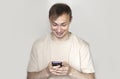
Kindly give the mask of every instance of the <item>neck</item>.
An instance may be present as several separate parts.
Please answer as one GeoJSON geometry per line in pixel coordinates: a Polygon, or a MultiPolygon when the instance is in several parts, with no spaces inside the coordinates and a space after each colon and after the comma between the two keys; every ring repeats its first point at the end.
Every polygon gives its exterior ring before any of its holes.
{"type": "Polygon", "coordinates": [[[68,32],[65,36],[61,38],[57,38],[52,32],[51,35],[52,40],[59,41],[63,41],[68,40],[71,34],[71,32],[68,32]]]}

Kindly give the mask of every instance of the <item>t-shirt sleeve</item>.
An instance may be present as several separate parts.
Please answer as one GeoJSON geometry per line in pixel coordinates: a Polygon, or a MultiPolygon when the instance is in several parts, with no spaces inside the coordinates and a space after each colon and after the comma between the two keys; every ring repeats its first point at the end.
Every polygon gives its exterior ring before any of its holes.
{"type": "Polygon", "coordinates": [[[33,45],[31,51],[29,63],[28,62],[28,67],[27,71],[30,72],[37,72],[38,70],[38,57],[36,48],[34,44],[33,45]]]}
{"type": "Polygon", "coordinates": [[[83,73],[94,73],[95,71],[92,59],[90,53],[90,49],[88,43],[84,42],[86,43],[82,45],[84,46],[82,46],[80,51],[81,59],[81,69],[83,73]]]}

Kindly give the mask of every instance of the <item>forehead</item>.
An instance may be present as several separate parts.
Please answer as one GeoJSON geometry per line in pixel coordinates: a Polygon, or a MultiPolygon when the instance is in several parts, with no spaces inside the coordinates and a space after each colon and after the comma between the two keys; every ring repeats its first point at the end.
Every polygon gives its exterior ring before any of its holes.
{"type": "Polygon", "coordinates": [[[59,23],[63,23],[71,21],[70,20],[70,19],[69,15],[65,14],[64,14],[60,16],[54,20],[49,20],[52,22],[59,23]]]}

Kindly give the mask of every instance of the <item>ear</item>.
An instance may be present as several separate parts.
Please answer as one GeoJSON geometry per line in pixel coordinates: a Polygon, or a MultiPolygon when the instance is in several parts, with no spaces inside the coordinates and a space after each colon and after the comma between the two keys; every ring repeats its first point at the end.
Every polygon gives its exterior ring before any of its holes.
{"type": "Polygon", "coordinates": [[[72,20],[72,16],[70,16],[70,23],[72,20]]]}

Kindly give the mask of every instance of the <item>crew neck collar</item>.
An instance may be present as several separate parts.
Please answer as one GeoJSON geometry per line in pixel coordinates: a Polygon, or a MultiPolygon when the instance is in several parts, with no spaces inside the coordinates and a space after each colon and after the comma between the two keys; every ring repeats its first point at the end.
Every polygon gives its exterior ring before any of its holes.
{"type": "Polygon", "coordinates": [[[66,38],[60,39],[55,38],[55,37],[51,31],[50,36],[50,37],[52,41],[56,41],[60,42],[69,40],[71,38],[72,34],[73,33],[69,32],[66,38]]]}

